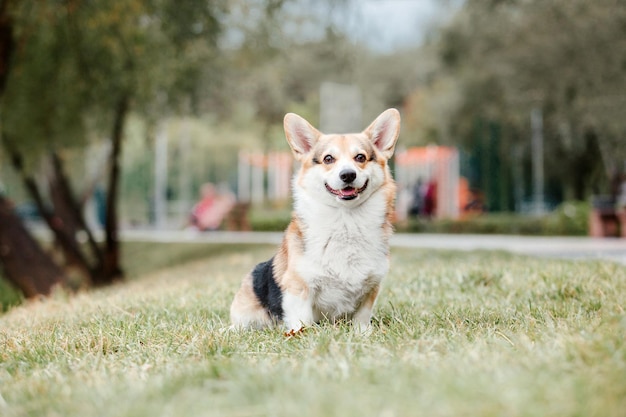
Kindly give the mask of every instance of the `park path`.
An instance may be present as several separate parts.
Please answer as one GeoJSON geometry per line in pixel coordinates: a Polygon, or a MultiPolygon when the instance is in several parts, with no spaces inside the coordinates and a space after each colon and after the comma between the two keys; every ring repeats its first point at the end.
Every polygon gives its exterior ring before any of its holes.
{"type": "MultiPolygon", "coordinates": [[[[397,233],[391,238],[391,246],[400,247],[429,249],[470,251],[477,250],[499,250],[513,253],[544,257],[572,259],[598,259],[614,261],[626,265],[626,239],[610,238],[568,237],[546,237],[503,235],[437,234],[419,234],[397,233]]],[[[133,230],[123,230],[121,234],[122,239],[132,241],[175,242],[238,243],[280,244],[283,232],[233,232],[219,231],[215,232],[179,231],[133,230]]]]}

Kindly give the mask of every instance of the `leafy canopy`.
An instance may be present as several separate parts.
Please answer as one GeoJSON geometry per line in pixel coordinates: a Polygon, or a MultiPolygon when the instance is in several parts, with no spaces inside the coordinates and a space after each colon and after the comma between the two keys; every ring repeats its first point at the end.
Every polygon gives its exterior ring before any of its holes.
{"type": "Polygon", "coordinates": [[[13,144],[29,150],[40,150],[83,143],[89,122],[99,130],[108,129],[113,108],[123,97],[131,99],[136,109],[148,114],[154,114],[155,110],[179,104],[182,98],[192,96],[216,52],[217,37],[221,29],[218,17],[227,10],[222,0],[180,3],[173,0],[133,0],[118,2],[103,0],[75,1],[13,2],[11,10],[17,47],[13,57],[7,89],[0,104],[3,131],[13,144]]]}

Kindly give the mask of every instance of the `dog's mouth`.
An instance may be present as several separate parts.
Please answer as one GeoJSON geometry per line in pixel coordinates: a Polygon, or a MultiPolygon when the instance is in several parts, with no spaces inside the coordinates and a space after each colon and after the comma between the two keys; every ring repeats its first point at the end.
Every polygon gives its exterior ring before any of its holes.
{"type": "Polygon", "coordinates": [[[365,190],[368,184],[369,180],[368,179],[362,187],[358,189],[350,186],[348,186],[338,190],[332,188],[326,183],[325,185],[327,190],[332,194],[337,196],[343,200],[351,200],[357,198],[359,194],[365,190]]]}

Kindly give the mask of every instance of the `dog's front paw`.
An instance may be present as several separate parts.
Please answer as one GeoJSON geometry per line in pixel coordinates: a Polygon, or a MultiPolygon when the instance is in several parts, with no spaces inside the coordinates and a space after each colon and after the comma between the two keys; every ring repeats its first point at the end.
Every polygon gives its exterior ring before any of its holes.
{"type": "Polygon", "coordinates": [[[305,329],[304,327],[299,327],[301,328],[297,330],[291,329],[288,331],[284,332],[284,336],[288,339],[296,337],[298,337],[304,333],[305,329]]]}
{"type": "Polygon", "coordinates": [[[303,331],[303,329],[307,326],[301,321],[296,321],[288,322],[290,321],[285,321],[283,326],[285,331],[285,334],[298,333],[303,331]]]}
{"type": "Polygon", "coordinates": [[[295,312],[298,314],[286,314],[283,320],[283,327],[286,333],[292,333],[290,332],[298,333],[304,328],[313,324],[314,322],[310,308],[302,308],[301,306],[300,311],[295,312]]]}
{"type": "Polygon", "coordinates": [[[358,334],[364,336],[370,336],[372,333],[373,329],[372,325],[368,322],[366,323],[360,322],[357,322],[353,323],[353,331],[358,334]]]}

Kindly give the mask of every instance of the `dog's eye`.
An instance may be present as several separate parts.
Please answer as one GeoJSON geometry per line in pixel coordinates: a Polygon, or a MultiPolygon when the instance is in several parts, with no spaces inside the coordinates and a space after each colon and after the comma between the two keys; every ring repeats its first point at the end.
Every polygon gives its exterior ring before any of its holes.
{"type": "Polygon", "coordinates": [[[365,155],[363,154],[357,154],[354,158],[355,161],[359,163],[363,163],[366,162],[367,159],[365,155]]]}
{"type": "Polygon", "coordinates": [[[331,155],[326,155],[323,159],[324,163],[327,164],[332,164],[335,160],[335,158],[331,155]]]}

